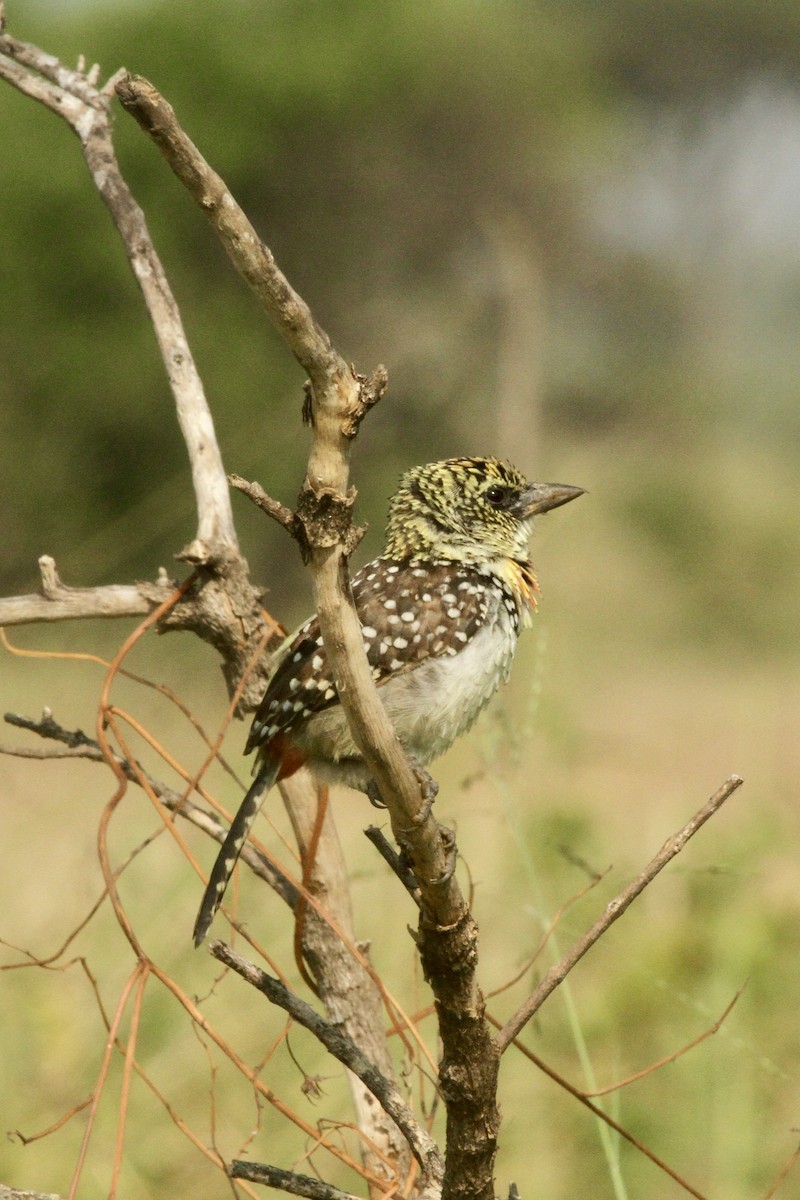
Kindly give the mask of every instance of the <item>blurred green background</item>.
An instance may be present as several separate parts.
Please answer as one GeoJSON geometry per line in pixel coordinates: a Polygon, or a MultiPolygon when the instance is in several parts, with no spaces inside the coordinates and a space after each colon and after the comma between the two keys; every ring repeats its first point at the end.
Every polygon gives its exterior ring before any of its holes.
{"type": "MultiPolygon", "coordinates": [[[[533,544],[544,596],[509,687],[472,735],[441,763],[439,815],[454,822],[475,883],[487,991],[519,970],[553,912],[587,882],[575,857],[611,875],[561,920],[562,949],[731,771],[745,775],[746,787],[576,972],[570,1007],[556,995],[526,1035],[535,1050],[583,1086],[575,1026],[601,1085],[674,1051],[712,1023],[744,982],[747,989],[718,1037],[608,1102],[615,1115],[708,1197],[743,1200],[764,1196],[797,1142],[800,872],[798,584],[800,580],[800,341],[800,8],[787,0],[472,2],[205,0],[203,4],[8,1],[9,30],[74,64],[81,53],[108,75],[123,65],[152,79],[239,200],[341,351],[364,372],[385,361],[391,391],[361,430],[352,468],[369,532],[359,559],[378,552],[387,496],[407,465],[459,453],[500,453],[534,477],[583,485],[590,495],[542,522],[533,544]]],[[[52,553],[66,582],[81,585],[153,577],[194,534],[191,483],[161,363],[115,231],[92,188],[73,135],[52,115],[5,86],[0,91],[0,511],[3,517],[2,595],[36,590],[38,555],[52,553]]],[[[299,422],[302,376],[157,152],[118,108],[117,150],[174,286],[215,417],[225,464],[291,504],[302,478],[308,439],[299,422]]],[[[1,759],[0,937],[39,956],[56,949],[100,892],[94,829],[112,787],[97,767],[1,759]]],[[[1,976],[2,1129],[42,1130],[92,1090],[104,1035],[85,976],[70,972],[12,970],[1,976]]],[[[627,1146],[604,1145],[589,1115],[512,1055],[504,1064],[498,1186],[531,1197],[671,1197],[685,1193],[627,1146]]],[[[189,991],[206,992],[213,966],[188,948],[199,882],[165,838],[132,866],[127,895],[151,952],[189,991]]],[[[362,844],[363,807],[343,796],[336,803],[353,875],[359,933],[409,1008],[426,1000],[402,932],[412,918],[362,844]]],[[[120,1195],[230,1194],[227,1184],[136,1090],[120,1195]]],[[[179,1009],[151,986],[138,1052],[203,1138],[208,1138],[208,1064],[179,1009]]],[[[65,725],[92,727],[102,673],[90,665],[0,655],[2,708],[35,714],[48,704],[65,725]]],[[[289,625],[307,614],[310,586],[287,539],[234,496],[244,551],[276,614],[289,625]]],[[[173,684],[213,730],[227,703],[213,654],[182,636],[146,643],[132,665],[173,684]]],[[[66,1193],[84,1118],[45,1141],[0,1148],[1,1181],[66,1193]]],[[[90,964],[111,1012],[131,961],[112,917],[103,912],[73,946],[90,964]]],[[[255,1063],[274,1036],[258,1003],[231,982],[210,1006],[255,1063]]],[[[12,631],[16,646],[111,654],[123,628],[89,624],[12,631]]],[[[252,1098],[222,1077],[218,1145],[229,1158],[255,1122],[252,1098]]],[[[145,692],[127,699],[192,768],[204,758],[196,738],[145,692]]],[[[111,1093],[80,1195],[105,1196],[116,1112],[111,1093]]],[[[268,1113],[251,1155],[289,1167],[304,1145],[268,1113]]],[[[154,826],[143,797],[129,795],[115,850],[121,858],[154,826]]],[[[286,945],[286,919],[250,880],[242,883],[254,926],[264,905],[286,945]]],[[[299,1032],[294,1045],[339,1095],[338,1074],[299,1032]]],[[[510,995],[491,1002],[503,1019],[550,962],[547,953],[510,995]]],[[[287,1057],[274,1070],[306,1108],[287,1057]]],[[[236,727],[225,750],[238,767],[245,730],[236,727]]],[[[800,1195],[798,1169],[776,1195],[800,1195]]],[[[236,790],[220,776],[219,795],[234,806],[236,790]]],[[[191,845],[206,864],[213,855],[198,834],[191,845]]]]}

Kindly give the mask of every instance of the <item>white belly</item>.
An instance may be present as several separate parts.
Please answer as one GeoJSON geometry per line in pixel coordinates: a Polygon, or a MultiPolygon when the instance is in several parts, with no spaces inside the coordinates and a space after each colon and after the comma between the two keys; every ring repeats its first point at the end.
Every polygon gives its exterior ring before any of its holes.
{"type": "MultiPolygon", "coordinates": [[[[456,738],[468,730],[501,683],[508,677],[517,639],[509,617],[504,612],[501,618],[481,628],[467,646],[456,654],[427,659],[422,663],[383,682],[378,690],[392,723],[405,750],[424,766],[447,750],[456,738]]],[[[336,704],[309,719],[301,742],[309,757],[308,765],[321,781],[345,783],[362,789],[370,778],[352,739],[341,705],[336,704]]]]}

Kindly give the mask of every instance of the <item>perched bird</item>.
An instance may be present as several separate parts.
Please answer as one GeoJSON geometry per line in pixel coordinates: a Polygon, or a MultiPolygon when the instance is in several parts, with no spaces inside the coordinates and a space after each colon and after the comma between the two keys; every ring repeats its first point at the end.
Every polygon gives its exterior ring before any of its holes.
{"type": "MultiPolygon", "coordinates": [[[[565,485],[529,483],[513,465],[494,458],[455,458],[414,468],[404,475],[390,506],[385,549],[353,578],[352,588],[369,664],[387,712],[406,752],[423,767],[441,754],[470,727],[509,672],[520,630],[529,624],[538,588],[527,549],[533,517],[578,497],[584,489],[565,485]]],[[[312,617],[278,649],[266,692],[253,721],[245,753],[256,750],[255,778],[237,813],[215,863],[196,919],[194,945],[201,944],[220,904],[244,841],[269,788],[305,765],[321,783],[340,783],[365,791],[370,781],[369,770],[356,748],[329,669],[317,616],[312,617]]]]}

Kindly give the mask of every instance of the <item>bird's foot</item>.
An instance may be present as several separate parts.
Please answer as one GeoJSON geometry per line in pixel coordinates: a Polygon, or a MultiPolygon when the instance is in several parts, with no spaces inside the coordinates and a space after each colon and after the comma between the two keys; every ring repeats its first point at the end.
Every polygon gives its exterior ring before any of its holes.
{"type": "MultiPolygon", "coordinates": [[[[421,807],[414,816],[410,818],[412,823],[415,827],[424,824],[432,811],[432,807],[439,790],[439,785],[413,757],[409,755],[409,762],[413,772],[420,786],[421,807]]],[[[366,784],[365,791],[374,808],[386,809],[376,782],[370,779],[366,784]]]]}
{"type": "Polygon", "coordinates": [[[374,780],[368,780],[365,791],[372,806],[376,808],[385,810],[387,806],[382,800],[377,784],[374,780]]]}
{"type": "Polygon", "coordinates": [[[444,869],[435,883],[440,884],[447,883],[453,877],[456,868],[458,855],[455,831],[440,825],[440,832],[442,847],[445,857],[444,869]]]}
{"type": "MultiPolygon", "coordinates": [[[[444,858],[444,862],[441,872],[435,877],[428,879],[429,886],[438,887],[447,884],[453,876],[457,867],[458,854],[455,831],[439,825],[440,840],[444,858]]],[[[400,840],[400,853],[398,857],[398,864],[410,877],[415,879],[413,856],[405,843],[400,840]]]]}
{"type": "Polygon", "coordinates": [[[409,761],[415,776],[420,786],[421,807],[411,819],[414,826],[421,826],[430,816],[434,802],[438,794],[439,785],[419,763],[413,757],[409,756],[409,761]]]}

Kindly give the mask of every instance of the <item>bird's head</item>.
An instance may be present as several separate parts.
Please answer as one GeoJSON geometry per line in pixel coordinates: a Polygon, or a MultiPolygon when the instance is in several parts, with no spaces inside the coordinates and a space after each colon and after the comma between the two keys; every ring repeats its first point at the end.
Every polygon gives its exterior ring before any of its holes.
{"type": "Polygon", "coordinates": [[[505,558],[525,559],[533,518],[539,514],[568,502],[583,493],[583,489],[566,485],[531,483],[511,464],[494,458],[473,457],[451,459],[413,468],[402,477],[400,487],[390,503],[385,557],[399,559],[414,557],[476,563],[505,558]]]}

